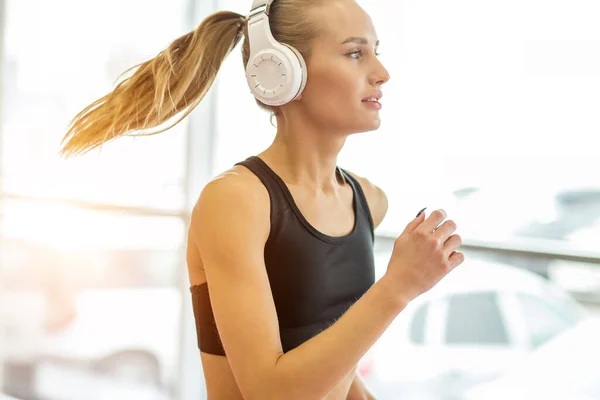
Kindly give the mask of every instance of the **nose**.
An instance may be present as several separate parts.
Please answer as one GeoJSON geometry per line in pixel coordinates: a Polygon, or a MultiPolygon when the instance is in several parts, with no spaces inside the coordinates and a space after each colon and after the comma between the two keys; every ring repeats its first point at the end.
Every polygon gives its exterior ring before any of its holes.
{"type": "Polygon", "coordinates": [[[372,72],[369,78],[371,85],[379,86],[389,81],[390,75],[388,71],[379,60],[380,59],[375,59],[375,64],[372,72]]]}

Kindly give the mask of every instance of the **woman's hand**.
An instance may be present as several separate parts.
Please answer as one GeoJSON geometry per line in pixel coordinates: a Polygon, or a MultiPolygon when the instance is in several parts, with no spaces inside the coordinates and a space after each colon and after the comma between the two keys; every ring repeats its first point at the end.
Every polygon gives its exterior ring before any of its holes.
{"type": "Polygon", "coordinates": [[[457,227],[451,219],[442,223],[446,217],[446,213],[442,210],[434,210],[426,220],[422,212],[412,221],[408,224],[402,234],[396,239],[390,261],[384,278],[393,291],[403,297],[403,301],[407,303],[433,287],[447,274],[464,261],[464,255],[456,250],[461,246],[462,241],[459,235],[453,234],[457,227]]]}

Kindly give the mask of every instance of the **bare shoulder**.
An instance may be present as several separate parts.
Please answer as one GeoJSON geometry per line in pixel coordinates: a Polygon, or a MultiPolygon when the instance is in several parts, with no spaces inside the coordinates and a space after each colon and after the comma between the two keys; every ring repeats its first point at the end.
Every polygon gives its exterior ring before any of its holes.
{"type": "Polygon", "coordinates": [[[379,187],[366,178],[358,175],[345,169],[345,170],[359,182],[367,200],[371,213],[375,229],[383,221],[388,209],[388,198],[384,191],[379,187]]]}
{"type": "MultiPolygon", "coordinates": [[[[254,225],[255,229],[269,223],[269,216],[270,206],[268,192],[257,176],[243,166],[236,166],[219,174],[204,186],[192,211],[190,229],[190,234],[197,235],[204,229],[214,228],[213,223],[218,225],[237,224],[254,225]]],[[[230,229],[235,227],[230,225],[230,229]]]]}
{"type": "Polygon", "coordinates": [[[207,205],[213,200],[226,201],[238,201],[243,199],[248,200],[261,201],[268,200],[268,192],[256,175],[244,167],[240,166],[236,166],[217,175],[205,185],[194,207],[193,212],[197,212],[202,206],[207,205]]]}

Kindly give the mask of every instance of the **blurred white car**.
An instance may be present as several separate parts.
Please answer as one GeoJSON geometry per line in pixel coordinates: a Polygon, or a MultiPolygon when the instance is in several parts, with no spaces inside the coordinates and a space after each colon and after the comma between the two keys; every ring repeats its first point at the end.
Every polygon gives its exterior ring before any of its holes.
{"type": "Polygon", "coordinates": [[[558,400],[595,400],[600,399],[600,369],[594,365],[600,358],[600,347],[597,342],[600,337],[600,318],[594,317],[585,320],[568,330],[558,335],[501,375],[497,380],[480,385],[469,390],[464,394],[455,398],[459,400],[526,400],[535,399],[558,400]]]}
{"type": "Polygon", "coordinates": [[[76,297],[76,316],[66,329],[47,336],[44,340],[41,358],[79,365],[100,375],[112,377],[124,381],[161,386],[174,383],[180,341],[181,293],[177,288],[127,288],[118,289],[86,290],[76,297]]]}
{"type": "MultiPolygon", "coordinates": [[[[573,326],[585,316],[583,309],[567,294],[546,280],[533,273],[503,264],[476,260],[468,260],[443,279],[432,289],[411,302],[400,314],[368,354],[373,367],[367,382],[382,399],[421,398],[442,398],[477,383],[491,379],[521,360],[534,349],[561,332],[573,326]]],[[[382,257],[377,262],[379,270],[384,269],[390,257],[382,257]]]]}

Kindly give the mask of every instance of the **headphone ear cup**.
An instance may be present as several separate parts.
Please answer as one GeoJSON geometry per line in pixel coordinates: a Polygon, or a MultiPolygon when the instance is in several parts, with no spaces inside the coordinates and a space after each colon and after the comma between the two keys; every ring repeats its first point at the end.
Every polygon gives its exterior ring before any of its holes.
{"type": "Polygon", "coordinates": [[[297,59],[297,63],[292,63],[294,69],[296,69],[293,73],[298,73],[301,77],[300,86],[294,98],[295,99],[302,93],[306,85],[307,81],[307,68],[306,63],[303,57],[298,50],[291,46],[284,43],[280,43],[289,49],[293,52],[297,59]]]}
{"type": "Polygon", "coordinates": [[[270,106],[280,106],[289,103],[299,96],[305,86],[306,78],[306,70],[304,61],[300,53],[291,47],[277,42],[271,42],[270,47],[255,54],[248,62],[246,72],[246,77],[250,88],[255,97],[261,102],[270,106]]]}

